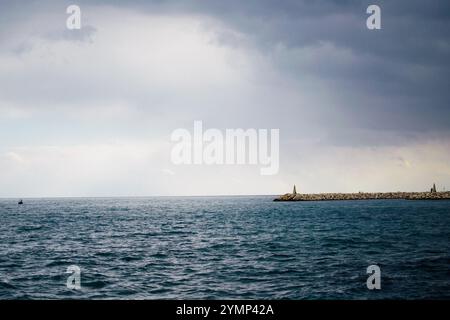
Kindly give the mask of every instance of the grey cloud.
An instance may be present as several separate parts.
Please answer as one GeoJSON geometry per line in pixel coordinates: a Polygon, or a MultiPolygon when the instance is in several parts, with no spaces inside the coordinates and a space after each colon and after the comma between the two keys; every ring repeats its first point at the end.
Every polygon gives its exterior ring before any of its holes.
{"type": "MultiPolygon", "coordinates": [[[[355,0],[339,1],[292,1],[145,1],[115,2],[119,6],[129,6],[141,11],[172,13],[190,13],[210,15],[220,20],[247,36],[247,40],[272,60],[273,64],[291,76],[301,78],[309,74],[330,84],[325,89],[342,98],[340,109],[350,115],[371,114],[371,118],[361,119],[363,125],[370,126],[376,118],[379,130],[385,127],[424,130],[431,127],[446,130],[450,129],[450,93],[446,88],[450,87],[450,2],[437,0],[427,1],[359,1],[355,0]],[[307,64],[297,55],[299,49],[312,48],[311,54],[320,55],[320,43],[331,43],[337,50],[348,50],[354,60],[344,60],[333,51],[307,64]],[[365,25],[367,5],[375,3],[382,8],[382,31],[368,31],[365,25]],[[360,92],[367,98],[354,101],[345,98],[347,91],[350,98],[354,92],[360,92]],[[277,50],[278,45],[284,46],[285,52],[280,54],[277,50]],[[383,101],[375,105],[371,100],[383,101]],[[402,114],[404,119],[397,120],[402,114]]],[[[219,35],[218,40],[234,47],[239,44],[233,36],[219,35]]],[[[107,1],[97,1],[98,5],[107,1]]]]}
{"type": "MultiPolygon", "coordinates": [[[[409,137],[410,132],[450,131],[450,91],[446,88],[450,87],[450,3],[446,1],[430,0],[394,1],[320,0],[316,1],[300,0],[271,1],[267,0],[249,1],[230,0],[198,1],[133,1],[79,0],[82,9],[94,6],[114,6],[152,14],[193,14],[213,17],[244,36],[244,40],[231,33],[217,33],[217,41],[232,47],[251,46],[270,61],[287,79],[291,79],[301,88],[311,82],[318,82],[316,86],[334,98],[334,106],[307,106],[323,116],[317,118],[317,125],[325,127],[332,133],[329,139],[340,136],[352,136],[348,131],[364,128],[368,130],[394,132],[401,136],[409,137]],[[365,26],[367,6],[374,2],[382,7],[382,31],[369,31],[365,26]],[[301,55],[306,51],[310,58],[301,55]]],[[[66,31],[47,35],[53,39],[92,41],[95,25],[94,21],[91,28],[77,34],[66,31]]],[[[276,106],[281,112],[296,112],[295,104],[287,109],[283,100],[276,106]]],[[[295,127],[295,118],[284,119],[290,127],[295,127]]],[[[41,5],[43,9],[56,3],[51,1],[41,5]]],[[[366,138],[368,144],[374,139],[366,138]]],[[[69,4],[58,2],[58,6],[69,4]]],[[[16,49],[26,50],[25,46],[16,49]]]]}
{"type": "Polygon", "coordinates": [[[47,33],[44,37],[50,40],[55,41],[75,41],[92,43],[97,30],[96,28],[90,25],[84,25],[81,29],[75,30],[64,29],[62,30],[54,31],[47,33]]]}

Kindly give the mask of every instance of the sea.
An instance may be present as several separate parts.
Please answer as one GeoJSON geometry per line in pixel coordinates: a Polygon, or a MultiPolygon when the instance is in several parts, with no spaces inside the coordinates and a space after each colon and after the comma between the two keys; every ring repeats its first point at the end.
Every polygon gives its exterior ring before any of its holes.
{"type": "Polygon", "coordinates": [[[69,198],[24,199],[24,205],[17,205],[17,199],[0,199],[0,299],[310,299],[450,299],[450,201],[369,200],[365,201],[273,202],[274,196],[238,196],[230,197],[69,198]],[[380,289],[368,289],[367,280],[372,274],[366,271],[371,264],[379,267],[380,289]],[[79,267],[79,273],[72,270],[70,266],[79,267]],[[78,282],[79,287],[67,286],[78,282]]]}

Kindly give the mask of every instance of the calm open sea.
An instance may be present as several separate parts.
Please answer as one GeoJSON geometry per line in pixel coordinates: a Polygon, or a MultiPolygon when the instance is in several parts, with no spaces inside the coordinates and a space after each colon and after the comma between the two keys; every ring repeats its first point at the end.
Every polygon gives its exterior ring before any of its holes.
{"type": "Polygon", "coordinates": [[[187,197],[24,199],[24,205],[18,206],[15,199],[0,199],[0,299],[68,299],[66,298],[99,299],[113,298],[124,299],[208,298],[215,299],[382,299],[450,298],[450,201],[398,201],[272,202],[273,197],[187,197]],[[370,291],[366,288],[367,266],[377,264],[381,269],[381,290],[370,291]],[[66,268],[71,265],[78,265],[81,269],[81,290],[68,290],[66,268]]]}

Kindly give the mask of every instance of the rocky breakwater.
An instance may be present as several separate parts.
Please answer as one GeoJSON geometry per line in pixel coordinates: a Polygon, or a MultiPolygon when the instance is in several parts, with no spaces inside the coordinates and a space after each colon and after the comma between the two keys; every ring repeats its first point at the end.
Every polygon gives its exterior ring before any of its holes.
{"type": "Polygon", "coordinates": [[[421,200],[450,200],[450,191],[443,192],[394,192],[372,193],[358,192],[360,193],[329,193],[311,194],[289,193],[283,195],[273,200],[276,201],[309,201],[354,200],[364,200],[387,199],[421,200]]]}

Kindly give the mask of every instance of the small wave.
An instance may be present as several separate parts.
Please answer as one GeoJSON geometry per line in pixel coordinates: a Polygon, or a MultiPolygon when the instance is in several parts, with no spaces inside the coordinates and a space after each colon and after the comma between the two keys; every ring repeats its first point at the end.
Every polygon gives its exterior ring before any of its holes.
{"type": "Polygon", "coordinates": [[[97,256],[101,256],[106,257],[113,256],[116,254],[112,251],[99,251],[101,252],[96,252],[95,255],[97,256]]]}
{"type": "Polygon", "coordinates": [[[127,262],[135,261],[143,259],[141,258],[143,257],[133,256],[124,256],[126,257],[122,257],[121,260],[127,262]]]}
{"type": "Polygon", "coordinates": [[[17,229],[18,232],[25,232],[39,230],[43,228],[43,226],[41,225],[29,225],[27,226],[22,226],[17,229]]]}
{"type": "Polygon", "coordinates": [[[415,260],[412,264],[413,267],[425,271],[437,271],[439,270],[448,271],[448,267],[450,264],[450,257],[446,256],[434,256],[432,257],[428,257],[415,260]]]}
{"type": "Polygon", "coordinates": [[[6,281],[0,281],[0,288],[3,289],[17,289],[15,288],[17,287],[12,284],[6,281]]]}
{"type": "Polygon", "coordinates": [[[152,256],[152,257],[159,258],[164,258],[168,257],[168,255],[164,253],[160,252],[157,253],[153,255],[152,256]]]}
{"type": "Polygon", "coordinates": [[[68,265],[71,263],[65,260],[54,260],[49,262],[46,265],[46,267],[52,267],[64,265],[68,265]]]}
{"type": "Polygon", "coordinates": [[[109,285],[109,283],[105,281],[99,280],[93,280],[95,281],[85,282],[82,283],[83,287],[89,288],[92,289],[100,289],[105,287],[109,285]]]}

